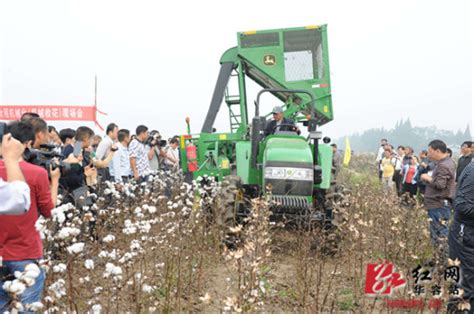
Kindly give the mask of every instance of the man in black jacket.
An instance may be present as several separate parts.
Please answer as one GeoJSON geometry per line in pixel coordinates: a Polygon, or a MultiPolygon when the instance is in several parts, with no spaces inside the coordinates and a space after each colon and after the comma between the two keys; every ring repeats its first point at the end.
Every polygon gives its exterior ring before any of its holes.
{"type": "Polygon", "coordinates": [[[450,228],[448,241],[449,247],[449,255],[452,260],[460,260],[460,270],[461,276],[460,285],[464,292],[464,299],[470,301],[471,309],[468,313],[474,313],[474,160],[472,160],[465,168],[458,180],[458,186],[454,203],[454,219],[450,228]]]}
{"type": "Polygon", "coordinates": [[[472,141],[466,141],[462,144],[461,149],[461,154],[462,154],[458,161],[458,164],[456,172],[456,182],[458,182],[458,178],[460,177],[463,170],[471,161],[473,156],[472,152],[472,141]]]}
{"type": "Polygon", "coordinates": [[[279,131],[290,131],[299,132],[298,128],[295,125],[293,121],[284,117],[283,116],[283,111],[281,107],[280,106],[276,106],[275,108],[274,106],[272,113],[273,113],[273,117],[274,119],[268,122],[265,128],[265,136],[271,135],[279,131]]]}

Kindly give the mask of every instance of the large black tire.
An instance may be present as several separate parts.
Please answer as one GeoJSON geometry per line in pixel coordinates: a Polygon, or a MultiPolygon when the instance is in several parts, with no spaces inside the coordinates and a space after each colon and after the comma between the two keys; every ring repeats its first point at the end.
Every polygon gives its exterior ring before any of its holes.
{"type": "Polygon", "coordinates": [[[224,178],[218,191],[215,200],[213,211],[213,218],[214,222],[220,230],[222,241],[229,249],[234,249],[243,241],[240,233],[233,230],[239,223],[238,214],[239,209],[243,201],[243,194],[241,184],[241,178],[237,176],[231,175],[224,178]]]}
{"type": "Polygon", "coordinates": [[[242,197],[241,178],[233,175],[229,175],[224,178],[222,182],[219,190],[216,196],[213,213],[214,218],[214,222],[220,227],[224,229],[228,229],[230,227],[234,227],[237,223],[237,212],[239,208],[242,197]]]}

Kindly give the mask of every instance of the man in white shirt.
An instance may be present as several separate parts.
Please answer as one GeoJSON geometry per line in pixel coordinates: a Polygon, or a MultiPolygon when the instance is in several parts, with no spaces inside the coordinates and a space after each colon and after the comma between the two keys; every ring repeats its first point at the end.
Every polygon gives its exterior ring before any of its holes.
{"type": "Polygon", "coordinates": [[[20,168],[19,162],[24,150],[24,145],[14,138],[9,134],[7,134],[2,137],[1,149],[0,154],[1,154],[4,162],[7,174],[8,182],[6,182],[0,179],[0,214],[15,215],[24,214],[30,208],[30,191],[29,187],[26,183],[20,168]]]}
{"type": "Polygon", "coordinates": [[[154,150],[147,151],[144,143],[148,136],[148,128],[143,125],[139,125],[136,129],[136,138],[131,141],[128,148],[129,153],[130,157],[130,165],[132,169],[133,176],[136,181],[140,183],[146,180],[150,172],[150,166],[149,162],[153,157],[154,150]]]}
{"type": "Polygon", "coordinates": [[[118,150],[116,151],[112,160],[110,171],[111,175],[116,183],[124,183],[128,182],[128,180],[132,173],[130,163],[130,159],[128,150],[128,146],[130,139],[130,134],[129,130],[125,129],[118,130],[118,141],[117,146],[118,150]]]}
{"type": "MultiPolygon", "coordinates": [[[[97,148],[96,152],[96,156],[95,156],[97,160],[104,160],[110,154],[112,146],[117,140],[118,134],[118,126],[114,123],[110,123],[106,129],[106,135],[100,142],[97,148]]],[[[110,163],[108,166],[98,170],[98,174],[102,177],[102,180],[110,180],[110,173],[109,168],[113,167],[110,163]]]]}
{"type": "Polygon", "coordinates": [[[376,158],[376,163],[378,171],[378,174],[380,182],[381,182],[382,178],[382,174],[381,165],[382,160],[384,157],[384,153],[385,147],[388,143],[387,139],[381,139],[381,144],[378,150],[376,158]]]}
{"type": "Polygon", "coordinates": [[[179,167],[179,151],[178,149],[179,143],[178,139],[174,138],[170,140],[170,142],[169,146],[167,150],[167,154],[165,159],[164,162],[166,166],[167,170],[177,170],[179,167]]]}

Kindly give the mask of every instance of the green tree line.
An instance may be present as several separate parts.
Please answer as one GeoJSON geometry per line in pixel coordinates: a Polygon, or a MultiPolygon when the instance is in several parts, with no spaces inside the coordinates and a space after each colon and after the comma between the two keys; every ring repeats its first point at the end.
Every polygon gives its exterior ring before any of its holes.
{"type": "MultiPolygon", "coordinates": [[[[446,142],[448,146],[457,149],[465,141],[473,139],[468,124],[463,133],[460,129],[456,132],[438,129],[436,126],[424,127],[418,127],[412,126],[409,118],[397,122],[394,128],[390,129],[380,128],[375,128],[364,131],[361,133],[355,133],[349,136],[351,149],[356,152],[376,152],[380,144],[380,139],[386,138],[395,148],[400,145],[405,146],[411,146],[418,152],[423,149],[426,149],[429,142],[434,139],[440,139],[446,142]]],[[[344,147],[345,136],[336,141],[341,149],[344,147]]]]}

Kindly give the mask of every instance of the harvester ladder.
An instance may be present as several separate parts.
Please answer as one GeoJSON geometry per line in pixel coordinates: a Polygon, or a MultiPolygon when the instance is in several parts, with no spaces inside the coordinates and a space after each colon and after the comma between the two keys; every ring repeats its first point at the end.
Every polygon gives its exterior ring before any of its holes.
{"type": "MultiPolygon", "coordinates": [[[[232,133],[235,133],[240,126],[241,125],[241,121],[240,104],[241,99],[239,94],[235,95],[231,95],[229,90],[230,80],[229,83],[225,91],[225,101],[229,109],[230,128],[232,133]]],[[[233,72],[230,79],[232,80],[233,77],[237,77],[237,82],[238,80],[238,73],[234,72],[233,72]]]]}

